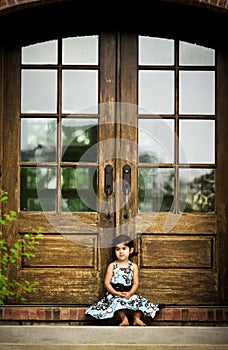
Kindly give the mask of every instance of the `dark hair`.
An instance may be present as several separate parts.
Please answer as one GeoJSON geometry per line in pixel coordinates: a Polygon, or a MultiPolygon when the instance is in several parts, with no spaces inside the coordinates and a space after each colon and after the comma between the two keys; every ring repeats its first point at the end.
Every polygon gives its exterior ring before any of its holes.
{"type": "Polygon", "coordinates": [[[130,257],[132,257],[138,255],[138,252],[135,252],[135,245],[133,239],[130,237],[124,234],[121,234],[113,239],[112,246],[112,255],[114,259],[116,257],[115,253],[115,249],[116,245],[120,244],[121,243],[125,243],[123,244],[127,246],[131,249],[132,247],[134,250],[130,255],[130,257]]]}

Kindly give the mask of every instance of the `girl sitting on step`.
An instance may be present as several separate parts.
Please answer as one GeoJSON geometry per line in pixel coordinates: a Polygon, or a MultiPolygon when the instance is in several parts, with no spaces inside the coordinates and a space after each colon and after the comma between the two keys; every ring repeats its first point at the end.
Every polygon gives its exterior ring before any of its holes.
{"type": "Polygon", "coordinates": [[[147,317],[154,318],[159,309],[159,305],[152,303],[142,296],[135,294],[139,286],[138,267],[134,262],[131,262],[130,257],[138,254],[135,251],[134,242],[128,235],[118,235],[113,241],[112,251],[115,260],[108,265],[104,281],[106,292],[105,296],[94,304],[87,308],[86,315],[90,316],[96,319],[101,320],[110,319],[117,315],[120,320],[120,326],[129,326],[129,321],[128,314],[133,315],[133,326],[146,326],[147,324],[141,320],[142,316],[147,317]]]}

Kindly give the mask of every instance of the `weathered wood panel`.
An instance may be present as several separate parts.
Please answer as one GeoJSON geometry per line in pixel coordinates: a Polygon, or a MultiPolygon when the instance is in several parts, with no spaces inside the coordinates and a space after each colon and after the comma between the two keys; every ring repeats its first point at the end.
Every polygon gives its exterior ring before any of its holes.
{"type": "Polygon", "coordinates": [[[78,233],[76,232],[85,233],[96,233],[98,230],[98,213],[89,213],[84,212],[80,213],[52,213],[50,212],[44,213],[28,212],[30,213],[20,212],[18,216],[18,232],[32,232],[32,230],[41,226],[44,232],[67,234],[68,233],[78,233]]]}
{"type": "Polygon", "coordinates": [[[214,237],[202,237],[180,236],[143,236],[142,234],[140,241],[140,266],[150,268],[173,268],[171,267],[180,268],[206,268],[210,269],[213,268],[214,260],[214,237]]]}
{"type": "Polygon", "coordinates": [[[212,272],[211,270],[199,270],[193,269],[189,270],[185,269],[157,269],[155,270],[142,268],[140,271],[140,284],[139,293],[141,293],[151,301],[156,301],[163,304],[182,305],[203,305],[201,304],[211,305],[219,303],[218,294],[218,285],[216,272],[212,272]]]}
{"type": "Polygon", "coordinates": [[[51,266],[56,267],[60,266],[64,267],[79,267],[95,268],[97,264],[97,236],[79,235],[66,235],[55,234],[53,235],[44,235],[38,246],[35,252],[35,256],[28,260],[24,257],[22,261],[22,267],[42,267],[46,268],[51,266]]]}
{"type": "Polygon", "coordinates": [[[90,269],[58,268],[32,268],[20,270],[18,276],[21,279],[31,281],[37,281],[39,284],[37,288],[37,293],[31,293],[26,296],[26,302],[33,304],[72,304],[89,304],[94,302],[102,296],[103,284],[101,280],[99,271],[95,271],[90,269]]]}
{"type": "Polygon", "coordinates": [[[136,215],[136,229],[138,233],[150,233],[159,234],[163,233],[176,234],[181,234],[185,233],[192,234],[217,234],[217,216],[214,214],[189,214],[181,213],[183,214],[163,213],[140,213],[136,215]]]}

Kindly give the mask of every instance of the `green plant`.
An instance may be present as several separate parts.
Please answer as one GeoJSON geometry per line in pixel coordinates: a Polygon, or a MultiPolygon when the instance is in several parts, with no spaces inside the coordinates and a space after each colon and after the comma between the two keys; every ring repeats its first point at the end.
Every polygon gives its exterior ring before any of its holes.
{"type": "MultiPolygon", "coordinates": [[[[20,281],[16,279],[10,279],[8,275],[8,271],[13,269],[19,270],[19,263],[22,257],[26,258],[28,260],[33,257],[35,257],[35,252],[39,243],[39,240],[43,238],[42,227],[38,227],[40,228],[33,230],[33,233],[27,233],[19,236],[14,243],[13,246],[9,246],[6,241],[3,237],[3,233],[1,229],[0,230],[0,305],[4,305],[6,300],[12,300],[15,302],[25,302],[26,300],[25,294],[30,293],[36,293],[37,291],[36,287],[40,284],[36,281],[32,282],[25,280],[20,281]]],[[[15,211],[11,211],[8,213],[3,213],[1,209],[3,202],[6,202],[8,198],[7,196],[7,192],[0,190],[0,228],[9,225],[11,223],[17,219],[15,211]]]]}

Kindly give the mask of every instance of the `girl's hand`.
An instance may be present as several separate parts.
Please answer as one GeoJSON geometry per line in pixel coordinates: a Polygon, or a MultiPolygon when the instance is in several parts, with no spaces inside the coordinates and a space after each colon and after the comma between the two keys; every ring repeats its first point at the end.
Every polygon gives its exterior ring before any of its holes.
{"type": "Polygon", "coordinates": [[[121,292],[121,296],[126,299],[129,299],[131,296],[132,295],[128,292],[121,292]]]}

